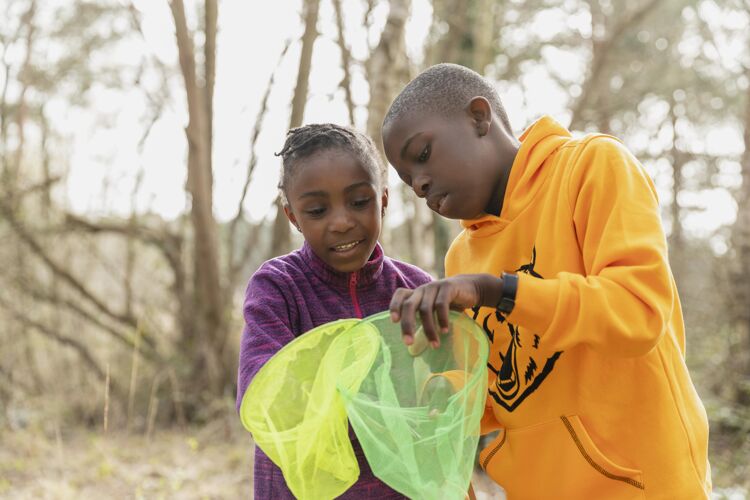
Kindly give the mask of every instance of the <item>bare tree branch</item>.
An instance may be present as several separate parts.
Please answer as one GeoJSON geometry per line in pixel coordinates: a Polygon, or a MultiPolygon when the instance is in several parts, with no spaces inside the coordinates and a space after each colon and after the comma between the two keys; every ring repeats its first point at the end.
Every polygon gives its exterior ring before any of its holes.
{"type": "Polygon", "coordinates": [[[125,236],[132,235],[143,242],[154,246],[160,250],[163,254],[168,255],[170,259],[176,257],[175,254],[181,245],[181,237],[168,231],[164,228],[159,230],[153,229],[141,224],[131,227],[131,223],[126,223],[115,221],[101,221],[94,223],[70,213],[65,214],[65,222],[74,228],[80,229],[93,234],[100,233],[110,233],[119,234],[125,236]]]}
{"type": "Polygon", "coordinates": [[[365,29],[365,33],[369,34],[370,29],[372,24],[372,19],[371,17],[376,5],[377,0],[366,0],[365,2],[366,6],[362,21],[362,25],[365,29]]]}
{"type": "Polygon", "coordinates": [[[137,174],[136,179],[131,192],[131,207],[130,216],[127,223],[128,229],[128,236],[126,241],[125,269],[123,282],[124,294],[124,309],[126,313],[132,315],[133,307],[133,298],[134,294],[133,287],[133,278],[135,271],[136,257],[134,232],[138,225],[137,214],[137,195],[142,183],[144,176],[144,169],[142,164],[137,174]]]}
{"type": "Polygon", "coordinates": [[[62,344],[70,347],[77,352],[86,365],[94,372],[97,377],[104,378],[104,372],[83,343],[73,338],[63,335],[52,329],[44,325],[33,320],[24,314],[18,311],[6,301],[0,297],[0,305],[17,321],[26,327],[37,331],[45,336],[62,344]]]}
{"type": "Polygon", "coordinates": [[[589,73],[582,86],[582,92],[572,109],[571,129],[578,129],[582,125],[583,111],[590,105],[589,101],[594,93],[594,89],[599,85],[604,70],[611,54],[611,47],[618,42],[625,32],[644,18],[660,4],[663,0],[649,0],[644,2],[617,23],[608,36],[603,40],[596,40],[593,34],[596,30],[594,13],[598,5],[597,0],[588,0],[592,10],[592,58],[589,73]]]}
{"type": "MultiPolygon", "coordinates": [[[[206,108],[206,120],[205,133],[209,151],[212,151],[213,137],[213,104],[216,70],[216,45],[217,31],[218,9],[217,0],[205,0],[205,32],[204,55],[204,73],[205,77],[204,100],[204,104],[206,108]]],[[[212,159],[210,154],[208,160],[209,161],[208,174],[211,179],[211,184],[213,185],[212,159]]]]}
{"type": "MultiPolygon", "coordinates": [[[[282,62],[291,44],[291,40],[287,40],[276,65],[269,78],[253,128],[253,132],[250,143],[250,156],[245,180],[235,216],[230,223],[227,240],[228,256],[228,276],[230,280],[247,260],[241,259],[235,262],[236,229],[238,224],[242,217],[244,200],[245,201],[253,173],[257,165],[257,154],[256,150],[257,140],[261,130],[263,121],[267,111],[267,104],[269,96],[274,84],[276,73],[282,62]]],[[[233,285],[227,284],[227,288],[231,291],[233,285]]]]}
{"type": "MultiPolygon", "coordinates": [[[[320,0],[304,0],[305,29],[302,38],[302,46],[296,84],[292,101],[292,106],[289,129],[294,128],[302,125],[308,94],[309,77],[314,44],[318,35],[317,24],[320,0]]],[[[272,232],[271,255],[279,255],[290,250],[291,235],[288,221],[284,212],[281,201],[278,197],[275,204],[277,209],[272,232]]]]}
{"type": "Polygon", "coordinates": [[[302,46],[296,84],[294,94],[292,101],[292,109],[289,128],[294,128],[302,125],[303,117],[308,94],[309,77],[314,44],[315,40],[318,35],[317,24],[320,0],[305,0],[305,29],[302,39],[302,46]]]}
{"type": "MultiPolygon", "coordinates": [[[[161,83],[158,94],[158,98],[147,92],[144,93],[155,109],[155,111],[152,117],[152,121],[139,142],[140,148],[147,137],[151,127],[159,117],[160,113],[169,97],[168,76],[168,71],[166,65],[151,50],[149,59],[159,71],[161,78],[161,83]]],[[[138,33],[146,48],[150,47],[142,28],[139,12],[131,2],[127,9],[130,16],[130,23],[133,29],[138,33]]],[[[140,80],[140,74],[144,70],[142,65],[139,74],[136,80],[137,84],[140,80]]]]}
{"type": "MultiPolygon", "coordinates": [[[[25,122],[27,109],[26,102],[26,96],[29,87],[28,74],[31,64],[31,59],[33,51],[34,37],[35,30],[34,17],[36,13],[36,0],[31,0],[27,11],[22,22],[26,25],[26,31],[25,42],[26,44],[24,57],[22,65],[18,75],[18,79],[21,84],[21,89],[19,94],[16,115],[17,134],[18,134],[14,164],[11,172],[14,178],[21,167],[25,141],[25,122]]],[[[11,179],[11,189],[15,188],[16,178],[11,179]]]]}
{"type": "Polygon", "coordinates": [[[0,167],[0,173],[4,175],[7,168],[7,144],[8,146],[7,134],[9,119],[7,95],[11,79],[12,66],[8,59],[9,47],[20,38],[22,30],[25,25],[25,19],[21,17],[14,33],[9,39],[3,40],[3,44],[2,60],[4,72],[5,73],[2,91],[0,91],[0,145],[2,148],[0,159],[1,160],[0,167]]]}
{"type": "Polygon", "coordinates": [[[23,198],[28,195],[35,193],[39,191],[43,191],[48,192],[51,187],[60,182],[63,178],[60,176],[55,176],[51,177],[47,176],[44,181],[22,188],[17,191],[17,195],[19,199],[23,198]]]}
{"type": "Polygon", "coordinates": [[[206,94],[207,114],[211,117],[213,111],[212,106],[215,83],[216,67],[216,48],[218,11],[217,0],[205,0],[205,43],[204,47],[205,67],[205,86],[206,94]]]}
{"type": "MultiPolygon", "coordinates": [[[[57,307],[62,307],[111,336],[120,343],[132,349],[135,342],[135,335],[131,336],[106,323],[87,310],[75,301],[45,292],[37,287],[31,286],[27,283],[19,283],[21,289],[32,298],[38,301],[50,304],[57,307]]],[[[149,361],[159,362],[163,361],[160,355],[155,351],[156,347],[154,340],[151,336],[141,336],[150,349],[144,352],[149,361]]]]}
{"type": "MultiPolygon", "coordinates": [[[[94,223],[71,214],[66,214],[66,221],[69,226],[92,234],[105,233],[119,234],[125,237],[131,236],[145,243],[155,247],[162,255],[170,267],[173,275],[172,289],[178,301],[182,316],[189,307],[187,303],[186,276],[182,260],[182,237],[165,229],[157,230],[141,225],[131,225],[131,223],[113,222],[100,222],[94,223]]],[[[182,317],[181,324],[186,320],[182,317]]]]}
{"type": "Polygon", "coordinates": [[[338,34],[337,40],[341,52],[342,66],[344,76],[340,84],[345,93],[346,100],[350,123],[353,127],[355,123],[354,113],[355,107],[353,100],[351,88],[351,77],[350,73],[351,59],[350,51],[347,46],[345,38],[344,23],[341,5],[341,0],[333,0],[336,17],[336,22],[338,34]]]}
{"type": "MultiPolygon", "coordinates": [[[[195,51],[193,45],[193,40],[188,29],[185,17],[185,6],[181,0],[172,0],[168,3],[171,8],[175,26],[175,35],[177,39],[177,47],[179,54],[180,66],[187,96],[188,112],[190,119],[186,132],[191,144],[200,144],[204,124],[196,121],[203,116],[205,110],[203,101],[204,95],[200,90],[196,81],[195,58],[195,51]]],[[[195,181],[189,179],[188,184],[195,181]]],[[[188,174],[192,173],[188,169],[188,174]]]]}
{"type": "Polygon", "coordinates": [[[81,281],[57,263],[50,256],[36,239],[23,225],[17,218],[13,211],[4,201],[0,201],[0,214],[2,214],[21,241],[23,241],[35,255],[41,259],[52,273],[76,291],[93,305],[101,312],[107,316],[117,321],[130,326],[135,327],[136,321],[134,317],[116,312],[110,309],[107,304],[100,300],[90,291],[85,287],[81,281]]]}
{"type": "Polygon", "coordinates": [[[406,46],[404,30],[411,6],[411,0],[389,0],[390,10],[377,47],[372,51],[367,63],[367,75],[370,88],[370,100],[368,108],[367,132],[374,140],[381,155],[382,161],[386,161],[380,136],[380,127],[388,106],[400,87],[408,81],[409,65],[406,53],[406,46]]]}

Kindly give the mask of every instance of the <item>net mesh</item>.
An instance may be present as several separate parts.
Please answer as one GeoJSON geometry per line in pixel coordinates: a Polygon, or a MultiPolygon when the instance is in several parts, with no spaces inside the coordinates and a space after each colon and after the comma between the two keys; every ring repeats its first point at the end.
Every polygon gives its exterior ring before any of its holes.
{"type": "Polygon", "coordinates": [[[450,332],[442,337],[439,349],[428,348],[419,324],[414,347],[408,347],[402,343],[400,326],[391,322],[388,313],[384,312],[361,320],[341,320],[317,327],[289,343],[264,365],[245,392],[240,410],[241,423],[251,432],[256,443],[283,472],[286,483],[297,499],[335,499],[357,481],[359,470],[348,435],[348,422],[352,426],[375,475],[394,489],[413,499],[429,498],[463,499],[470,481],[479,435],[479,423],[484,409],[488,347],[484,333],[467,315],[451,312],[450,332]]]}
{"type": "MultiPolygon", "coordinates": [[[[413,499],[464,499],[470,482],[479,435],[479,424],[485,405],[488,346],[483,331],[465,314],[451,313],[450,333],[441,337],[441,346],[437,349],[427,348],[418,353],[403,344],[400,326],[391,322],[388,313],[382,313],[365,319],[354,327],[354,331],[365,330],[375,332],[381,344],[370,370],[354,391],[344,384],[339,389],[344,399],[349,420],[357,435],[373,472],[391,487],[413,499]]],[[[418,327],[415,344],[425,335],[418,327]]]]}

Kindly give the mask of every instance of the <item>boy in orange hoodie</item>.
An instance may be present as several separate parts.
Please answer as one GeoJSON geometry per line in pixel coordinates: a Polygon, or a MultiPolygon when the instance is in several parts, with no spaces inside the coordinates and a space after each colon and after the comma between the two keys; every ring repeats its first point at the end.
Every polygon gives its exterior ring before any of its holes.
{"type": "Polygon", "coordinates": [[[712,490],[707,455],[708,426],[705,412],[685,365],[685,334],[679,298],[669,265],[655,188],[646,171],[616,138],[596,133],[577,139],[550,117],[541,117],[516,140],[496,89],[477,73],[460,66],[442,63],[419,74],[394,100],[383,123],[385,153],[403,181],[437,213],[461,221],[463,230],[452,244],[445,258],[446,278],[412,290],[398,289],[391,303],[392,320],[401,322],[405,343],[412,343],[418,313],[428,340],[439,345],[439,331],[447,331],[448,309],[467,309],[484,329],[491,344],[488,367],[489,387],[482,432],[501,430],[495,440],[479,454],[482,468],[505,489],[509,499],[706,499],[712,490]]]}

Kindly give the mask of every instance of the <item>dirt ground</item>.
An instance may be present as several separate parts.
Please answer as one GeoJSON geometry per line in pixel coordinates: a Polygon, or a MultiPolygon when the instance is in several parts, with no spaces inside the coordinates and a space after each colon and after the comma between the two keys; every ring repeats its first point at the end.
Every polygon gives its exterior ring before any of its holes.
{"type": "Polygon", "coordinates": [[[228,440],[211,429],[191,429],[184,432],[177,430],[155,431],[150,440],[146,436],[121,433],[107,433],[78,430],[58,436],[51,436],[28,431],[6,432],[0,435],[0,498],[19,499],[93,499],[116,498],[150,499],[156,498],[212,499],[251,498],[252,445],[248,437],[228,440]]]}
{"type": "MultiPolygon", "coordinates": [[[[252,441],[237,422],[224,420],[213,425],[197,428],[154,430],[150,436],[141,433],[111,432],[105,433],[100,430],[82,429],[45,431],[37,429],[0,430],[0,499],[189,499],[225,499],[252,498],[252,441]]],[[[505,499],[501,489],[481,473],[475,472],[472,480],[478,500],[505,499]]],[[[748,496],[745,488],[726,488],[716,490],[713,499],[745,500],[748,496]]]]}
{"type": "MultiPolygon", "coordinates": [[[[32,430],[0,431],[0,499],[48,499],[61,500],[76,499],[227,499],[252,498],[252,443],[248,435],[238,426],[223,424],[199,428],[155,430],[150,437],[140,434],[79,429],[66,432],[32,430]]],[[[500,499],[504,497],[498,487],[485,477],[475,473],[474,483],[478,500],[500,499]]]]}

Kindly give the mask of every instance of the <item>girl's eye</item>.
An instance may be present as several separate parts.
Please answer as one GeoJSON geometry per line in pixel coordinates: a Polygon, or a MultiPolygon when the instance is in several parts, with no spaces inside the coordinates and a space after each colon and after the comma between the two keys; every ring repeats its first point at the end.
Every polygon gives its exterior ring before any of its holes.
{"type": "Polygon", "coordinates": [[[312,217],[317,217],[321,216],[325,212],[325,208],[319,207],[321,208],[314,208],[306,210],[305,211],[306,214],[312,217]]]}
{"type": "Polygon", "coordinates": [[[363,208],[367,206],[371,200],[373,198],[365,198],[361,199],[355,200],[351,204],[356,208],[363,208]]]}
{"type": "Polygon", "coordinates": [[[418,162],[422,163],[426,162],[429,158],[430,154],[430,144],[427,144],[420,154],[418,158],[418,162]]]}

